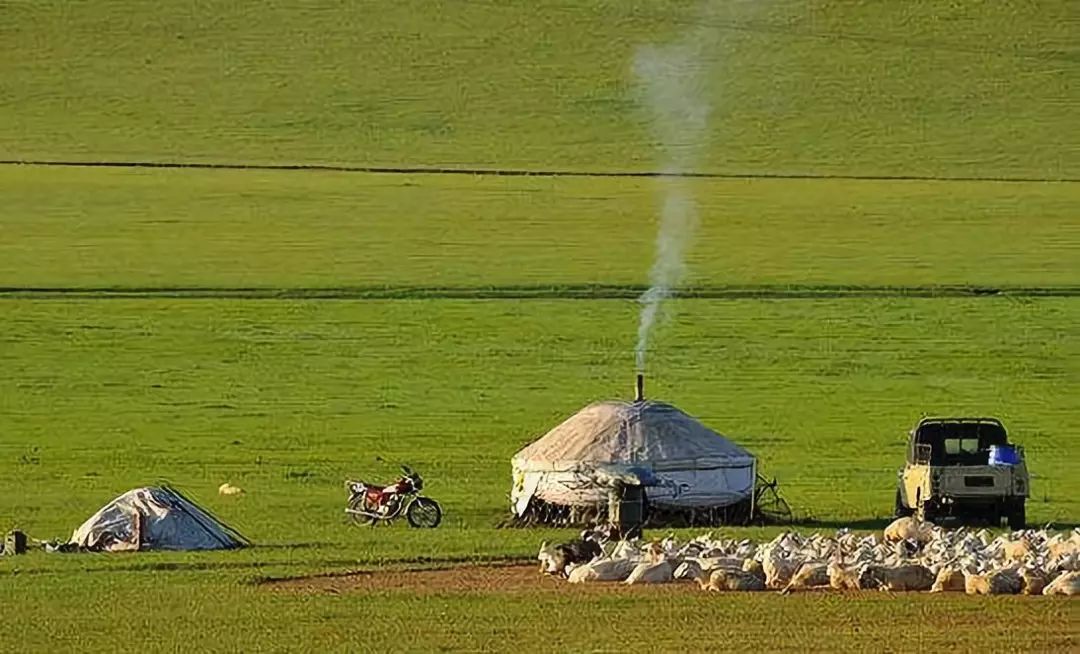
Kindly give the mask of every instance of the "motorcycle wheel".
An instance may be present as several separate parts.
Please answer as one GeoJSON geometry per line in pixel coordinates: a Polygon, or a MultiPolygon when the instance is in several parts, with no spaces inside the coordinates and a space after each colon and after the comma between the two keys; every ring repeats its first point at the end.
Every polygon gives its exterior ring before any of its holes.
{"type": "MultiPolygon", "coordinates": [[[[350,512],[348,515],[353,525],[361,526],[362,525],[374,524],[375,519],[371,517],[362,514],[350,512]]],[[[349,509],[354,511],[361,510],[365,510],[364,496],[360,495],[350,499],[348,505],[349,509]]]]}
{"type": "Polygon", "coordinates": [[[442,512],[441,508],[437,502],[429,498],[423,497],[419,497],[410,504],[406,512],[406,517],[410,525],[415,528],[435,528],[440,524],[442,516],[442,512]]]}

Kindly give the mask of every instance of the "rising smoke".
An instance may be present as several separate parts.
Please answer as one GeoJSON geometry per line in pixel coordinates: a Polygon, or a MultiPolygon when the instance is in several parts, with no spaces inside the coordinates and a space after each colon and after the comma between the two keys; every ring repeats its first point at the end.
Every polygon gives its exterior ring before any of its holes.
{"type": "Polygon", "coordinates": [[[685,253],[698,222],[697,205],[689,180],[678,175],[696,170],[706,146],[710,110],[706,53],[712,48],[715,31],[700,27],[685,35],[679,42],[661,46],[648,45],[638,48],[633,67],[642,104],[649,112],[654,137],[659,145],[661,172],[668,176],[659,178],[660,204],[660,225],[656,240],[656,255],[649,274],[650,288],[640,296],[641,311],[636,350],[636,365],[639,372],[644,372],[649,338],[657,319],[662,302],[671,295],[685,274],[685,253]]]}

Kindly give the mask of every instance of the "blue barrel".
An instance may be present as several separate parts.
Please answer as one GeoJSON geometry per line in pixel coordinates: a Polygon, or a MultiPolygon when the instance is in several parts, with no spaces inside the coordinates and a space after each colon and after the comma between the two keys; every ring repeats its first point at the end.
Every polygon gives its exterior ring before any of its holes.
{"type": "Polygon", "coordinates": [[[991,445],[989,449],[989,465],[1016,465],[1020,462],[1018,453],[1014,447],[1010,445],[991,445]]]}

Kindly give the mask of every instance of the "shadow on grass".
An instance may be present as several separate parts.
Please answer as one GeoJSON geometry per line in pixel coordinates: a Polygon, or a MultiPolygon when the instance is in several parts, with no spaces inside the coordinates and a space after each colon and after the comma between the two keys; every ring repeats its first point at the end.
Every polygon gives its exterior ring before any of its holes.
{"type": "Polygon", "coordinates": [[[894,517],[871,517],[869,518],[858,518],[845,520],[839,519],[829,519],[821,520],[810,518],[797,520],[786,526],[793,528],[826,529],[849,529],[855,531],[873,531],[882,530],[893,521],[894,517]]]}
{"type": "Polygon", "coordinates": [[[320,548],[340,546],[340,543],[328,541],[324,542],[279,543],[263,544],[255,544],[247,549],[262,550],[282,550],[305,549],[316,549],[320,548]]]}
{"type": "MultiPolygon", "coordinates": [[[[365,560],[356,557],[344,558],[330,558],[304,562],[316,569],[336,569],[323,572],[280,576],[259,576],[253,579],[253,584],[288,579],[345,576],[389,568],[396,569],[423,569],[472,564],[486,565],[511,564],[535,560],[532,556],[506,554],[480,555],[470,555],[432,556],[416,556],[396,558],[379,557],[365,560]]],[[[145,572],[185,572],[261,570],[267,568],[293,567],[297,564],[293,561],[271,560],[228,561],[158,561],[145,559],[140,561],[76,568],[55,568],[0,570],[0,577],[20,575],[35,576],[75,572],[86,573],[145,572]]],[[[119,554],[56,554],[68,560],[84,557],[116,556],[123,557],[138,556],[136,552],[119,554]]],[[[265,546],[257,549],[286,549],[322,546],[316,543],[312,544],[265,546]]]]}
{"type": "MultiPolygon", "coordinates": [[[[264,568],[295,565],[295,562],[271,560],[257,560],[253,561],[148,561],[126,564],[91,566],[80,568],[59,567],[54,568],[0,570],[0,578],[7,576],[32,576],[77,573],[154,572],[187,572],[241,570],[258,570],[264,568]]],[[[319,567],[356,566],[360,562],[355,557],[344,559],[326,559],[312,562],[319,567]]],[[[56,556],[71,557],[86,556],[77,554],[65,554],[56,556]]]]}
{"type": "Polygon", "coordinates": [[[388,570],[400,572],[405,571],[411,572],[418,571],[451,569],[466,566],[501,567],[526,564],[535,562],[535,557],[522,555],[493,555],[487,556],[463,555],[461,556],[435,557],[422,556],[378,561],[360,562],[358,566],[351,569],[340,570],[309,574],[278,576],[262,576],[254,578],[249,582],[255,585],[270,584],[289,581],[325,578],[336,578],[370,574],[388,570]]]}

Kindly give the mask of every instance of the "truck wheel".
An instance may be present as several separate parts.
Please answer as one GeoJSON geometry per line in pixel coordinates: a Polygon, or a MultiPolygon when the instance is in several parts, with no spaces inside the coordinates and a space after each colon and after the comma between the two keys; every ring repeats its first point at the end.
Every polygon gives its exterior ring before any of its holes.
{"type": "Polygon", "coordinates": [[[895,518],[899,518],[911,516],[914,512],[912,509],[905,507],[903,503],[901,490],[898,488],[896,492],[894,511],[895,518]]]}
{"type": "Polygon", "coordinates": [[[1019,503],[1014,504],[1008,515],[1008,524],[1010,529],[1014,531],[1024,530],[1026,526],[1026,509],[1024,501],[1020,501],[1019,503]]]}

